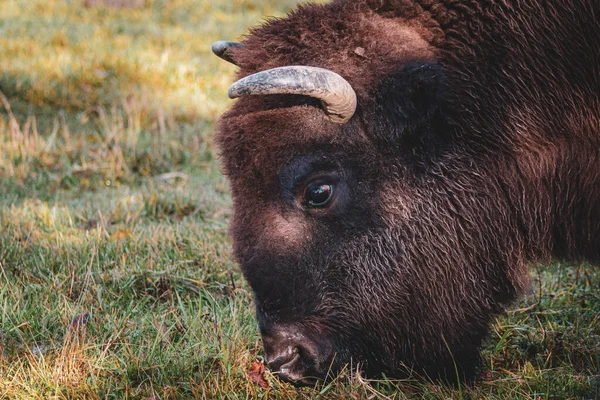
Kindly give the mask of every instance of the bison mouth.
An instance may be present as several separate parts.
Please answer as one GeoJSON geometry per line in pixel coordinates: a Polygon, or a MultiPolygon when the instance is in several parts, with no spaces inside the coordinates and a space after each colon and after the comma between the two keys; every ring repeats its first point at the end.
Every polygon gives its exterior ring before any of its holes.
{"type": "Polygon", "coordinates": [[[347,370],[360,371],[369,377],[380,377],[383,373],[388,374],[393,372],[386,367],[393,364],[392,360],[382,356],[387,353],[381,350],[381,346],[366,333],[361,334],[348,327],[341,330],[330,330],[325,328],[320,323],[316,328],[313,324],[293,323],[282,325],[269,325],[268,330],[261,324],[261,329],[265,361],[271,371],[280,379],[298,386],[313,386],[318,382],[333,379],[342,371],[347,370]]]}

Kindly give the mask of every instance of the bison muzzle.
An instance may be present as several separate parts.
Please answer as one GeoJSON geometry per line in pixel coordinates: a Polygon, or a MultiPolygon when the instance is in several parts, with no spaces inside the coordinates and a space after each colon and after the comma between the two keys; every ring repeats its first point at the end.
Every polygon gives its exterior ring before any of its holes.
{"type": "Polygon", "coordinates": [[[530,287],[527,266],[531,261],[600,259],[600,2],[596,0],[338,0],[326,5],[303,5],[282,19],[274,19],[251,31],[242,43],[216,42],[212,51],[239,67],[238,80],[229,91],[230,98],[240,98],[218,123],[216,139],[234,199],[231,232],[236,257],[255,296],[256,314],[268,363],[283,379],[306,385],[348,366],[361,368],[368,376],[402,376],[413,371],[428,379],[471,380],[477,375],[480,347],[492,318],[530,287]]]}

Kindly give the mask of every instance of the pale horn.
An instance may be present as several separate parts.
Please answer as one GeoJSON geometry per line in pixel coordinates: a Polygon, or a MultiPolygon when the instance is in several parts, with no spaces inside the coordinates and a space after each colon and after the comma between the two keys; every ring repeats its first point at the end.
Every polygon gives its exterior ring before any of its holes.
{"type": "Polygon", "coordinates": [[[240,47],[245,46],[241,43],[228,41],[218,41],[212,44],[212,52],[220,58],[235,65],[237,65],[227,50],[231,48],[240,47]]]}
{"type": "Polygon", "coordinates": [[[348,122],[355,112],[357,101],[356,95],[352,87],[346,80],[336,73],[326,69],[307,66],[286,66],[262,71],[246,77],[234,83],[229,90],[229,97],[233,99],[246,95],[293,94],[309,96],[321,100],[326,113],[332,121],[341,124],[348,122]]]}

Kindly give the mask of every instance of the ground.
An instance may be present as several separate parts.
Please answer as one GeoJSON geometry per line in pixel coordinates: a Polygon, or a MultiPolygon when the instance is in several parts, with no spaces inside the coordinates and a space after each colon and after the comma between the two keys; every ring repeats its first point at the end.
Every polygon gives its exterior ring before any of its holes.
{"type": "Polygon", "coordinates": [[[369,381],[349,370],[330,383],[302,389],[278,382],[268,371],[265,377],[269,388],[262,388],[246,376],[253,362],[261,360],[261,347],[252,308],[251,294],[232,257],[227,228],[230,211],[229,187],[220,172],[212,137],[214,120],[231,104],[225,93],[233,78],[234,67],[210,55],[210,43],[220,39],[239,39],[248,27],[260,23],[265,16],[282,15],[297,1],[146,0],[142,8],[120,9],[83,6],[101,2],[70,0],[3,0],[0,9],[0,346],[0,398],[134,398],[157,399],[186,398],[454,398],[526,399],[535,398],[594,398],[600,396],[600,273],[597,265],[554,263],[532,266],[534,284],[530,295],[512,307],[494,323],[483,353],[485,369],[477,386],[452,388],[413,381],[369,381]]]}

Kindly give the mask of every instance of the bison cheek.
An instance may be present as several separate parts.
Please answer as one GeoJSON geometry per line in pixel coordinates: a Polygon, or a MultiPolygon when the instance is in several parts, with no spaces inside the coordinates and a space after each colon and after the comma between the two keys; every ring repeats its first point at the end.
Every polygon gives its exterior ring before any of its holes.
{"type": "Polygon", "coordinates": [[[310,236],[307,222],[302,216],[296,215],[284,216],[275,211],[270,211],[266,217],[265,227],[263,236],[264,236],[265,245],[284,252],[297,251],[303,248],[306,243],[310,240],[310,236]]]}

